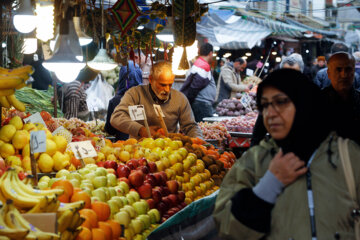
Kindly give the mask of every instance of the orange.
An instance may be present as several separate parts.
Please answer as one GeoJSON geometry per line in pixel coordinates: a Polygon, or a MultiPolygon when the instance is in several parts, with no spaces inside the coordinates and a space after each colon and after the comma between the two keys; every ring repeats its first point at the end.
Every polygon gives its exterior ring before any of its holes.
{"type": "Polygon", "coordinates": [[[91,209],[81,209],[79,212],[82,217],[88,218],[89,222],[90,222],[91,228],[97,228],[98,226],[98,218],[96,212],[95,212],[91,209]]]}
{"type": "Polygon", "coordinates": [[[73,194],[73,190],[74,188],[72,184],[69,180],[64,179],[60,179],[62,180],[59,180],[53,183],[51,187],[52,189],[55,188],[59,187],[64,189],[64,191],[70,198],[73,194]]]}
{"type": "Polygon", "coordinates": [[[92,231],[92,236],[94,240],[96,239],[97,240],[106,240],[106,236],[104,231],[102,229],[98,228],[93,228],[92,231]]]}
{"type": "Polygon", "coordinates": [[[81,225],[83,228],[92,229],[92,227],[90,219],[88,216],[82,216],[85,220],[81,225]]]}
{"type": "MultiPolygon", "coordinates": [[[[60,196],[59,195],[58,200],[63,203],[69,203],[70,201],[70,196],[65,192],[60,196]]],[[[61,187],[56,187],[59,188],[61,187]]]]}
{"type": "Polygon", "coordinates": [[[77,168],[81,167],[81,161],[78,159],[74,157],[72,157],[70,163],[71,161],[71,165],[72,164],[77,168]]]}
{"type": "Polygon", "coordinates": [[[99,221],[107,221],[110,216],[111,212],[110,208],[108,204],[103,202],[97,201],[98,202],[93,202],[91,205],[91,209],[96,212],[99,221]]]}
{"type": "Polygon", "coordinates": [[[80,191],[75,193],[74,193],[71,198],[71,202],[81,201],[79,200],[81,200],[85,202],[85,204],[84,208],[91,208],[91,199],[89,195],[85,192],[84,191],[80,191]]]}
{"type": "Polygon", "coordinates": [[[121,236],[122,230],[121,225],[117,222],[113,220],[107,220],[106,222],[110,224],[110,226],[112,229],[112,230],[113,239],[117,239],[116,240],[121,236]]]}
{"type": "Polygon", "coordinates": [[[87,227],[83,227],[82,230],[77,237],[76,240],[92,240],[92,233],[87,227]]]}
{"type": "Polygon", "coordinates": [[[110,224],[106,222],[99,222],[99,228],[103,230],[106,236],[106,240],[113,240],[113,236],[112,229],[110,224]]]}

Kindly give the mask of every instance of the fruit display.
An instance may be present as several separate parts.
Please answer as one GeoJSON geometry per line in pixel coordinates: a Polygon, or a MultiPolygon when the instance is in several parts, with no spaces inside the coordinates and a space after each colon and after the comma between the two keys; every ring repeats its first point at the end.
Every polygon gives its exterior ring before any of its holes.
{"type": "Polygon", "coordinates": [[[13,107],[19,111],[23,112],[27,109],[24,104],[15,97],[15,91],[20,89],[26,86],[25,82],[29,79],[34,70],[29,64],[25,66],[14,69],[8,69],[0,67],[0,105],[5,108],[9,108],[13,107]]]}
{"type": "Polygon", "coordinates": [[[244,84],[250,84],[257,85],[261,83],[262,81],[262,79],[258,77],[254,76],[248,76],[250,77],[246,77],[242,82],[244,84]]]}
{"type": "Polygon", "coordinates": [[[105,122],[101,120],[94,120],[87,122],[87,124],[90,131],[96,135],[100,135],[105,137],[110,135],[105,131],[105,122]]]}
{"type": "MultiPolygon", "coordinates": [[[[233,99],[225,99],[223,100],[217,105],[216,110],[217,114],[219,114],[219,116],[236,116],[245,115],[245,114],[253,111],[256,110],[256,93],[254,92],[249,92],[248,95],[250,96],[251,100],[248,107],[247,105],[246,107],[241,103],[240,99],[235,98],[233,99]]],[[[237,97],[241,98],[241,94],[237,97]]]]}
{"type": "Polygon", "coordinates": [[[225,124],[224,124],[220,122],[208,123],[210,122],[200,122],[198,125],[202,132],[204,139],[208,140],[212,139],[221,141],[224,140],[231,138],[230,134],[229,134],[225,124]]]}
{"type": "Polygon", "coordinates": [[[252,133],[253,131],[258,114],[257,112],[250,112],[242,116],[239,116],[235,118],[222,120],[221,123],[226,126],[226,129],[230,132],[237,132],[248,133],[252,133]]]}
{"type": "Polygon", "coordinates": [[[118,66],[112,70],[106,71],[101,71],[101,73],[103,77],[110,85],[114,86],[119,79],[120,67],[118,66]]]}

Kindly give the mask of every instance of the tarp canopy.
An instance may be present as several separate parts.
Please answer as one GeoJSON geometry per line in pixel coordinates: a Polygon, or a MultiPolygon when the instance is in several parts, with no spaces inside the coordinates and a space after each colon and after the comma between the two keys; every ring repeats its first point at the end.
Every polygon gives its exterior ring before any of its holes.
{"type": "Polygon", "coordinates": [[[351,44],[360,44],[360,31],[356,29],[353,31],[347,31],[345,36],[344,38],[346,43],[351,44]]]}
{"type": "Polygon", "coordinates": [[[294,20],[287,17],[285,17],[285,21],[290,24],[293,25],[303,28],[304,28],[312,32],[313,32],[328,36],[329,37],[340,37],[341,34],[333,31],[329,31],[312,27],[299,22],[294,20]]]}

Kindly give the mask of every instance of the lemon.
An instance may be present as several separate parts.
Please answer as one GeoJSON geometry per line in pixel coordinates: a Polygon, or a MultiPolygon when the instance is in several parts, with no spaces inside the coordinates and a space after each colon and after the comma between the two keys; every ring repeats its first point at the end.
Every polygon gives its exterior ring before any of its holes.
{"type": "Polygon", "coordinates": [[[17,149],[22,149],[26,146],[25,145],[29,143],[30,139],[30,134],[25,130],[17,130],[13,138],[12,139],[12,143],[16,150],[17,149]]]}
{"type": "Polygon", "coordinates": [[[12,118],[9,122],[9,124],[14,125],[17,130],[21,130],[23,127],[23,123],[22,119],[18,116],[16,116],[12,118]]]}
{"type": "Polygon", "coordinates": [[[22,165],[21,159],[19,157],[15,156],[8,156],[5,158],[5,162],[6,162],[8,166],[13,167],[17,166],[21,167],[22,165]]]}
{"type": "MultiPolygon", "coordinates": [[[[22,150],[22,154],[23,158],[27,156],[30,157],[30,147],[29,143],[27,144],[26,144],[22,150]]],[[[35,153],[34,155],[35,159],[38,159],[40,153],[35,153]]]]}
{"type": "Polygon", "coordinates": [[[11,141],[13,137],[16,132],[16,130],[15,126],[14,126],[10,124],[3,126],[0,130],[0,139],[4,141],[5,142],[9,142],[11,141]]]}
{"type": "Polygon", "coordinates": [[[15,150],[13,146],[13,145],[6,143],[5,143],[0,146],[0,155],[4,158],[6,158],[7,157],[15,154],[15,150]]]}
{"type": "Polygon", "coordinates": [[[23,156],[22,163],[22,167],[23,167],[25,171],[31,171],[31,160],[29,156],[25,156],[24,158],[23,156]]]}
{"type": "Polygon", "coordinates": [[[48,155],[53,156],[57,150],[57,146],[55,142],[53,140],[47,139],[46,140],[46,152],[48,155]]]}
{"type": "Polygon", "coordinates": [[[29,122],[30,123],[27,123],[23,126],[23,130],[25,130],[29,132],[33,131],[37,131],[37,129],[35,125],[33,123],[29,122]]]}
{"type": "Polygon", "coordinates": [[[47,129],[45,129],[46,137],[46,139],[50,139],[53,140],[53,136],[51,132],[47,129]]]}
{"type": "Polygon", "coordinates": [[[65,155],[58,151],[53,155],[54,165],[54,169],[57,171],[59,171],[65,168],[70,165],[70,163],[65,155]]]}
{"type": "Polygon", "coordinates": [[[38,162],[38,166],[41,171],[41,172],[45,173],[52,172],[52,170],[54,166],[54,161],[49,154],[45,153],[42,153],[39,158],[37,164],[38,162]]]}
{"type": "Polygon", "coordinates": [[[50,177],[45,175],[46,176],[42,176],[39,180],[39,184],[41,182],[46,182],[48,184],[50,180],[50,177]]]}
{"type": "Polygon", "coordinates": [[[64,153],[67,147],[67,141],[65,137],[58,135],[54,136],[53,135],[53,140],[56,144],[57,148],[57,150],[63,153],[64,153]]]}

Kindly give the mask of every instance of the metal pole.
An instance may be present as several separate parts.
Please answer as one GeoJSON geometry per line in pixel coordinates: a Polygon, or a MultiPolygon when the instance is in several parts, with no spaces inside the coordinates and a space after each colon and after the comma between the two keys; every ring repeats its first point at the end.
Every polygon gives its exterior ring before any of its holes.
{"type": "Polygon", "coordinates": [[[53,80],[54,96],[54,118],[57,118],[57,83],[56,78],[57,77],[53,76],[53,80]]]}

